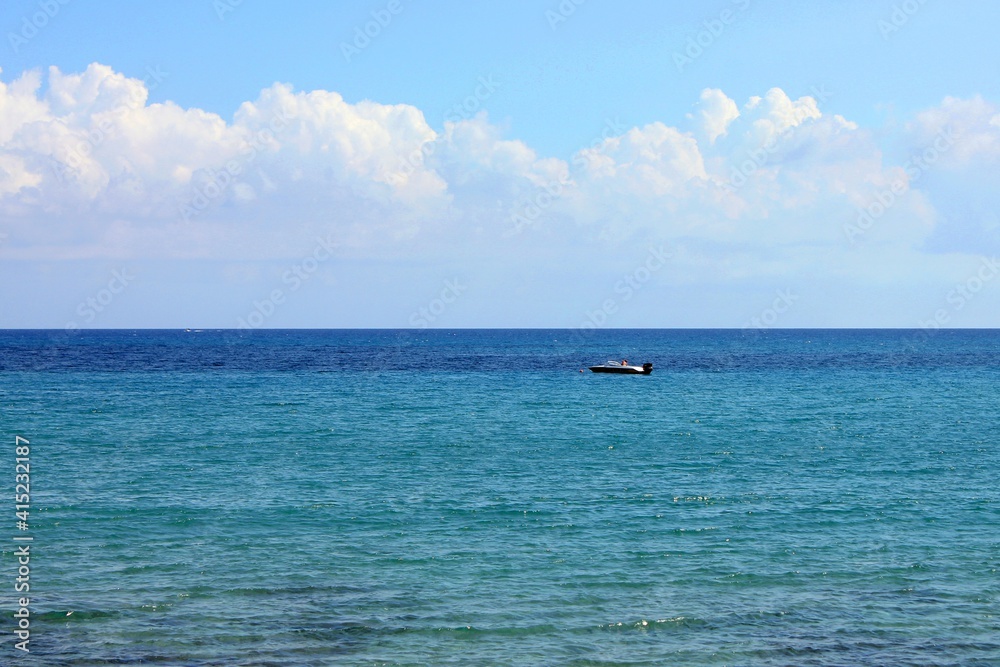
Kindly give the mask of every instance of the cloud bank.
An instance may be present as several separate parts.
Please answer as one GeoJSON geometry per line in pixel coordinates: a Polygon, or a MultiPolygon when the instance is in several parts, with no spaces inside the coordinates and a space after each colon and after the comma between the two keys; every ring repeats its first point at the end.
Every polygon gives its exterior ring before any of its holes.
{"type": "MultiPolygon", "coordinates": [[[[950,221],[941,211],[964,196],[960,184],[995,177],[1000,151],[1000,108],[987,100],[947,98],[895,128],[864,128],[838,115],[825,114],[810,95],[793,99],[778,87],[739,103],[718,89],[705,89],[682,124],[656,122],[581,143],[581,151],[565,158],[543,156],[521,141],[506,138],[485,113],[432,128],[417,107],[364,101],[350,104],[334,91],[297,92],[288,84],[275,84],[238,108],[231,118],[170,103],[147,103],[154,80],[129,79],[106,65],[92,64],[82,73],[28,72],[0,86],[0,211],[7,236],[0,257],[14,259],[133,258],[279,258],[301,254],[302,238],[332,238],[343,257],[497,255],[542,243],[551,248],[621,248],[667,242],[676,249],[676,280],[733,279],[809,270],[832,278],[860,275],[872,280],[949,265],[958,255],[976,256],[997,232],[989,217],[950,221]],[[968,246],[939,251],[941,233],[960,223],[968,246]]],[[[980,195],[980,209],[991,209],[991,196],[980,195]]]]}

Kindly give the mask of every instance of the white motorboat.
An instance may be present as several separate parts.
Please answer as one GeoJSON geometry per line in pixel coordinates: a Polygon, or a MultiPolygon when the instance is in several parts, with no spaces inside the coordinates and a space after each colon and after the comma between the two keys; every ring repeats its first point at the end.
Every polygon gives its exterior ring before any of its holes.
{"type": "Polygon", "coordinates": [[[628,364],[627,360],[617,361],[609,360],[604,364],[589,367],[592,372],[597,373],[637,374],[648,375],[652,372],[653,364],[648,362],[640,366],[628,364]]]}

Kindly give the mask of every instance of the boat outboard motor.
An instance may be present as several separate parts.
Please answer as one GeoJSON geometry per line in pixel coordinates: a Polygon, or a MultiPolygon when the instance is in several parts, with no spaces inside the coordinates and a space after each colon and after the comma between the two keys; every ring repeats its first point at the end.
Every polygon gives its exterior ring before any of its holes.
{"type": "Polygon", "coordinates": [[[653,366],[653,364],[649,362],[647,362],[642,365],[644,375],[645,374],[650,374],[652,370],[653,366]]]}

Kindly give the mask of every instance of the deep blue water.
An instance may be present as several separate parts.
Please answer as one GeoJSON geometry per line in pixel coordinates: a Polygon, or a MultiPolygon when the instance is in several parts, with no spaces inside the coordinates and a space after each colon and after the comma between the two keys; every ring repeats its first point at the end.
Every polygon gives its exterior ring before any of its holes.
{"type": "Polygon", "coordinates": [[[771,331],[626,330],[378,331],[180,331],[0,331],[0,442],[5,442],[8,530],[1,534],[0,664],[47,665],[1000,665],[1000,331],[771,331]],[[31,655],[14,651],[14,535],[31,535],[31,655]],[[31,441],[31,531],[14,528],[14,435],[31,441]],[[580,373],[586,365],[624,357],[656,367],[649,377],[580,373]]]}

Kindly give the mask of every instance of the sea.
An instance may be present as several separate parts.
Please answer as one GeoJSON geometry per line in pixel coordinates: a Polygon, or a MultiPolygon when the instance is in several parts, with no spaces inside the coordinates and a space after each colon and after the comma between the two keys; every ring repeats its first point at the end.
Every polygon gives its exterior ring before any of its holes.
{"type": "Polygon", "coordinates": [[[394,665],[517,666],[1000,666],[1000,330],[377,330],[145,330],[0,332],[0,517],[0,664],[48,667],[106,665],[253,666],[394,665]],[[649,376],[594,374],[587,366],[620,359],[655,365],[649,376]]]}

